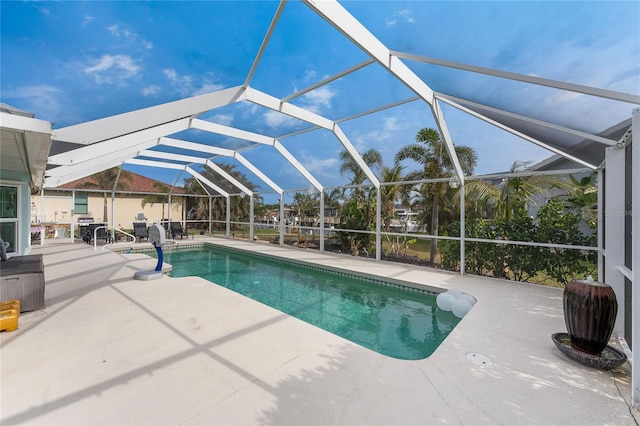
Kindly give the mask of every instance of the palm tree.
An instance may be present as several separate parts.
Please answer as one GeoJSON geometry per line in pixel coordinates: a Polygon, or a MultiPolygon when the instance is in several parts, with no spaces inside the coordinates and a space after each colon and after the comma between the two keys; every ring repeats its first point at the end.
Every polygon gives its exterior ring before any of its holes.
{"type": "Polygon", "coordinates": [[[569,207],[579,211],[582,217],[593,230],[597,227],[597,211],[598,193],[596,183],[597,174],[593,173],[578,179],[572,175],[569,176],[570,180],[569,186],[567,190],[568,196],[565,203],[569,207]]]}
{"type": "Polygon", "coordinates": [[[120,191],[128,188],[124,181],[132,181],[132,175],[128,172],[117,167],[112,167],[114,168],[107,169],[90,176],[90,180],[85,182],[78,187],[81,188],[92,188],[106,190],[103,193],[103,222],[108,223],[108,191],[118,190],[120,191]]]}
{"type": "MultiPolygon", "coordinates": [[[[340,171],[342,175],[347,171],[353,175],[350,183],[353,185],[360,185],[368,178],[355,160],[348,151],[344,150],[340,154],[340,158],[341,162],[340,171]]],[[[382,169],[382,157],[379,151],[372,148],[360,155],[365,164],[370,167],[375,166],[382,169]]]]}
{"type": "Polygon", "coordinates": [[[344,195],[343,190],[338,188],[334,188],[334,189],[324,192],[325,205],[325,209],[335,210],[335,213],[338,214],[340,213],[341,201],[344,195]]]}
{"type": "Polygon", "coordinates": [[[165,203],[168,202],[168,195],[170,191],[170,187],[162,182],[154,182],[153,186],[158,190],[160,194],[146,195],[141,201],[141,205],[143,208],[148,204],[152,206],[155,204],[160,203],[162,204],[162,220],[166,219],[165,214],[165,203]]]}
{"type": "MultiPolygon", "coordinates": [[[[417,180],[442,178],[451,176],[454,171],[453,161],[446,146],[446,142],[442,140],[437,130],[430,128],[423,128],[416,135],[416,143],[405,146],[400,149],[394,158],[397,163],[409,158],[422,165],[422,169],[411,172],[404,178],[407,180],[417,180]]],[[[435,182],[421,185],[423,199],[431,201],[431,235],[439,236],[439,218],[440,208],[449,187],[447,182],[435,182]]],[[[456,146],[455,151],[464,175],[471,175],[477,163],[477,155],[473,148],[465,146],[456,146]]],[[[437,246],[437,239],[431,239],[430,263],[435,264],[437,246]]]]}
{"type": "Polygon", "coordinates": [[[404,167],[398,163],[391,167],[382,166],[382,181],[386,183],[392,183],[392,185],[385,185],[381,186],[381,196],[382,204],[381,213],[385,232],[389,231],[390,224],[394,214],[394,207],[397,201],[403,201],[405,204],[409,199],[411,190],[411,186],[406,184],[402,184],[404,167]]]}
{"type": "Polygon", "coordinates": [[[504,179],[499,185],[498,200],[495,201],[498,217],[505,218],[511,217],[516,211],[527,208],[527,206],[536,205],[540,202],[552,197],[550,189],[557,188],[567,192],[571,189],[566,183],[553,176],[543,175],[518,176],[518,173],[526,170],[531,161],[515,161],[512,165],[509,172],[511,176],[504,179]]]}
{"type": "MultiPolygon", "coordinates": [[[[232,197],[230,201],[230,206],[231,216],[240,220],[249,220],[249,199],[245,197],[232,197]]],[[[209,168],[207,168],[200,173],[210,181],[228,193],[237,193],[239,189],[223,177],[209,168]]],[[[251,191],[255,193],[259,188],[258,186],[249,181],[245,174],[235,169],[235,165],[229,164],[221,164],[217,163],[218,166],[241,183],[251,191]]],[[[212,203],[211,220],[223,220],[226,214],[226,199],[222,197],[214,197],[212,203]]],[[[200,220],[209,220],[209,210],[208,199],[203,197],[198,197],[196,201],[195,210],[195,219],[200,220]]],[[[198,194],[206,194],[205,191],[194,177],[185,179],[184,187],[188,192],[198,194]]],[[[257,208],[262,204],[262,198],[257,196],[254,200],[257,208]]]]}
{"type": "MultiPolygon", "coordinates": [[[[352,190],[342,206],[340,218],[339,228],[359,230],[369,230],[374,222],[375,218],[375,204],[373,196],[374,192],[370,190],[365,192],[360,186],[352,190]]],[[[341,175],[347,172],[352,173],[351,184],[356,185],[360,185],[364,183],[367,178],[367,176],[350,154],[345,150],[340,153],[340,157],[342,161],[340,168],[341,175]]],[[[357,253],[360,247],[368,245],[371,239],[370,234],[365,234],[344,232],[339,234],[342,240],[343,246],[350,246],[353,251],[357,253]]],[[[382,157],[379,151],[375,149],[370,149],[360,155],[365,164],[370,167],[375,166],[382,169],[382,157]]]]}

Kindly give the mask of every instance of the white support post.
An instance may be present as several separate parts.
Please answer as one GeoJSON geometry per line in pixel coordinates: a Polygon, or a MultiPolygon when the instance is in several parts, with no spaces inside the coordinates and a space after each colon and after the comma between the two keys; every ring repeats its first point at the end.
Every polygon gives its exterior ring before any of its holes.
{"type": "Polygon", "coordinates": [[[320,252],[324,252],[324,246],[325,240],[324,235],[325,225],[324,221],[325,215],[324,192],[324,190],[320,192],[320,213],[319,233],[320,249],[319,247],[320,252]]]}
{"type": "Polygon", "coordinates": [[[70,235],[70,242],[73,243],[75,242],[75,228],[76,218],[75,207],[76,203],[75,201],[76,191],[72,189],[72,205],[71,214],[70,235]]]}
{"type": "MultiPolygon", "coordinates": [[[[111,229],[110,231],[112,240],[112,242],[115,237],[115,229],[114,231],[115,225],[115,191],[112,191],[111,202],[111,229]]],[[[109,229],[106,230],[109,231],[109,229]]]]}
{"type": "Polygon", "coordinates": [[[465,236],[466,232],[465,215],[465,185],[463,181],[460,187],[460,271],[461,275],[465,275],[465,236]]]}
{"type": "Polygon", "coordinates": [[[618,301],[618,309],[614,331],[618,335],[624,335],[624,320],[625,316],[624,295],[624,277],[618,269],[618,265],[624,265],[625,219],[624,215],[625,211],[624,199],[625,191],[625,150],[618,148],[607,148],[605,152],[606,165],[604,218],[605,236],[605,249],[604,282],[612,287],[618,301]]]}
{"type": "Polygon", "coordinates": [[[375,237],[376,249],[376,261],[381,261],[381,253],[382,249],[381,244],[381,221],[382,213],[381,215],[382,208],[381,203],[382,205],[382,186],[378,186],[376,192],[376,233],[375,237]]]}
{"type": "Polygon", "coordinates": [[[604,249],[603,251],[604,243],[604,181],[603,183],[604,175],[600,167],[597,172],[597,192],[598,196],[597,199],[597,239],[598,237],[597,245],[599,249],[597,258],[598,274],[598,282],[604,282],[604,249]]]}
{"type": "Polygon", "coordinates": [[[284,215],[284,199],[285,193],[283,192],[280,197],[280,213],[279,234],[279,245],[284,247],[285,220],[284,215]]]}
{"type": "Polygon", "coordinates": [[[44,242],[46,233],[45,218],[45,196],[44,189],[42,189],[40,195],[41,206],[40,209],[40,245],[44,247],[44,242]]]}
{"type": "Polygon", "coordinates": [[[251,193],[250,198],[250,211],[249,215],[250,215],[249,221],[250,227],[249,235],[249,239],[252,243],[254,240],[254,197],[253,193],[251,193]]]}
{"type": "Polygon", "coordinates": [[[231,223],[230,224],[231,219],[230,214],[231,216],[231,207],[230,205],[231,199],[229,195],[227,195],[226,198],[226,237],[229,238],[231,233],[230,227],[231,223]]]}
{"type": "Polygon", "coordinates": [[[208,198],[209,202],[209,210],[208,208],[209,214],[209,234],[212,234],[213,230],[212,213],[212,197],[210,194],[208,198]]]}
{"type": "Polygon", "coordinates": [[[640,163],[640,108],[634,108],[632,116],[632,164],[635,165],[632,169],[632,211],[627,213],[632,215],[632,264],[632,305],[634,308],[632,312],[632,404],[635,409],[640,409],[640,258],[640,170],[638,166],[640,163]]]}

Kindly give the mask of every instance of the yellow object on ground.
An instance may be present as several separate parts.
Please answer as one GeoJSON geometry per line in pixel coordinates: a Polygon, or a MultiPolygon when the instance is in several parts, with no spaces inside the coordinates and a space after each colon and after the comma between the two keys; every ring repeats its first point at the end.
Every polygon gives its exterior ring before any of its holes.
{"type": "Polygon", "coordinates": [[[18,319],[20,315],[20,300],[11,300],[9,301],[0,302],[0,331],[6,331],[10,332],[16,330],[18,327],[18,319]]]}

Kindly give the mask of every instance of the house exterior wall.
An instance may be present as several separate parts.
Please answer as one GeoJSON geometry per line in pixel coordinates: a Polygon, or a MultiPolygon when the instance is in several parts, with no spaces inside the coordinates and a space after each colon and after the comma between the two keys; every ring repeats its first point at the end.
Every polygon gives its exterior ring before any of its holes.
{"type": "MultiPolygon", "coordinates": [[[[44,200],[39,194],[32,197],[30,222],[34,224],[42,222],[47,223],[72,223],[77,224],[78,219],[91,217],[96,222],[104,222],[104,198],[102,193],[88,193],[87,202],[87,213],[74,214],[74,200],[72,191],[50,191],[45,191],[44,200]]],[[[114,224],[119,228],[131,229],[133,222],[146,222],[150,224],[161,220],[168,217],[167,203],[148,203],[142,208],[142,201],[145,196],[138,194],[116,194],[113,207],[111,196],[107,196],[107,214],[108,224],[112,223],[111,214],[115,212],[114,224]],[[138,220],[138,214],[142,214],[146,219],[138,220]]],[[[183,221],[183,204],[181,197],[172,197],[171,219],[175,221],[183,221]]],[[[85,193],[80,190],[75,193],[85,193]]]]}

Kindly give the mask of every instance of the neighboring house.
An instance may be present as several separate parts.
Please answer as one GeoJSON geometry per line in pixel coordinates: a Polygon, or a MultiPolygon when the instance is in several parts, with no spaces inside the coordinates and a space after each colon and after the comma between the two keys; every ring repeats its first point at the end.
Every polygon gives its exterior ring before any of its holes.
{"type": "MultiPolygon", "coordinates": [[[[572,146],[568,153],[574,155],[578,155],[585,160],[593,164],[601,165],[604,161],[605,157],[606,145],[586,139],[572,146]]],[[[528,168],[527,171],[539,171],[543,172],[547,171],[566,170],[580,168],[583,166],[557,154],[542,160],[528,168]]],[[[615,141],[619,141],[631,127],[631,119],[627,119],[615,125],[597,135],[615,141]]],[[[550,193],[540,197],[536,201],[536,205],[529,206],[528,211],[531,216],[536,216],[540,206],[544,205],[549,199],[561,194],[561,190],[552,190],[550,193]]],[[[591,173],[583,172],[574,174],[574,177],[579,180],[583,177],[587,176],[591,173]]],[[[583,232],[589,232],[587,228],[583,226],[583,232]]]]}
{"type": "MultiPolygon", "coordinates": [[[[44,198],[34,195],[31,206],[31,221],[35,224],[43,223],[48,225],[48,237],[56,237],[56,229],[61,230],[61,223],[67,229],[85,221],[113,224],[118,228],[133,229],[133,222],[146,222],[150,224],[170,217],[172,221],[184,221],[186,197],[180,196],[186,194],[182,188],[176,186],[171,192],[171,209],[166,195],[159,193],[158,181],[128,171],[129,179],[119,179],[124,187],[116,192],[112,202],[112,192],[99,189],[94,186],[96,182],[92,175],[66,184],[56,189],[44,190],[44,198]],[[104,203],[105,191],[107,203],[107,221],[104,216],[104,203]]],[[[67,232],[63,232],[63,237],[68,236],[67,232]]],[[[169,189],[169,185],[163,184],[169,189]]]]}
{"type": "Polygon", "coordinates": [[[31,194],[40,191],[43,181],[51,144],[51,123],[46,121],[34,118],[34,114],[23,111],[0,102],[0,130],[1,134],[0,155],[0,236],[4,241],[9,243],[8,255],[29,254],[30,250],[30,216],[31,194]]]}

